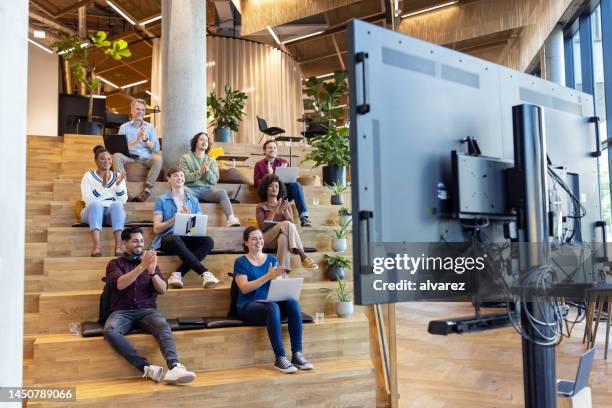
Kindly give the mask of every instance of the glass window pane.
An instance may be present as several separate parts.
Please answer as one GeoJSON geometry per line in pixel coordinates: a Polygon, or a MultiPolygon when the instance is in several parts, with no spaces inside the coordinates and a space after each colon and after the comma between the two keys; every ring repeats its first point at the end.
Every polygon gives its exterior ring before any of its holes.
{"type": "Polygon", "coordinates": [[[581,91],[582,91],[582,84],[581,63],[580,40],[579,29],[572,38],[573,44],[574,78],[575,89],[581,91]]]}

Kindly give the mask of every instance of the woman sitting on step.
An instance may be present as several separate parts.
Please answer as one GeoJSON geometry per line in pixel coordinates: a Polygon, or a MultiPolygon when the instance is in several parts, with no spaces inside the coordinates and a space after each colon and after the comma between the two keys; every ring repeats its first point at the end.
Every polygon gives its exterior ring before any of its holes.
{"type": "Polygon", "coordinates": [[[183,288],[183,283],[182,279],[191,268],[202,277],[203,288],[209,288],[219,283],[218,279],[201,264],[202,260],[210,253],[214,246],[214,240],[208,236],[181,236],[172,234],[177,213],[188,214],[200,214],[200,205],[197,198],[189,193],[184,187],[185,177],[183,171],[177,166],[173,166],[167,169],[166,174],[170,190],[157,198],[153,214],[153,230],[157,234],[151,245],[151,249],[160,249],[165,252],[175,254],[181,259],[182,263],[175,273],[174,271],[168,280],[168,286],[172,288],[183,288]]]}
{"type": "Polygon", "coordinates": [[[260,229],[251,226],[246,228],[243,234],[243,245],[247,251],[247,254],[236,259],[234,266],[235,281],[239,289],[237,304],[238,317],[243,320],[254,324],[267,326],[268,335],[276,358],[274,367],[284,373],[294,373],[297,369],[308,370],[313,369],[313,365],[302,355],[302,316],[299,302],[292,299],[280,302],[259,302],[267,298],[271,279],[272,280],[282,277],[284,270],[278,263],[277,258],[271,255],[267,255],[262,252],[264,245],[264,238],[260,229]],[[289,361],[286,355],[282,340],[281,322],[286,316],[287,320],[293,358],[289,361]]]}
{"type": "Polygon", "coordinates": [[[226,227],[240,227],[240,220],[235,216],[231,202],[225,190],[217,190],[212,187],[219,181],[219,169],[216,160],[208,155],[211,148],[208,135],[204,132],[200,132],[193,136],[190,142],[191,152],[183,155],[180,159],[179,166],[185,175],[185,182],[186,186],[198,199],[208,203],[221,203],[224,213],[227,218],[226,227]]]}
{"type": "Polygon", "coordinates": [[[114,252],[115,256],[123,256],[121,233],[124,227],[126,216],[123,204],[127,201],[127,191],[125,179],[123,175],[111,171],[112,157],[108,151],[103,146],[99,145],[93,148],[96,170],[86,172],[82,177],[81,188],[82,199],[86,206],[81,212],[81,221],[89,224],[93,242],[92,257],[102,257],[101,244],[101,230],[104,223],[112,225],[115,242],[114,252]]]}
{"type": "Polygon", "coordinates": [[[306,254],[297,230],[296,226],[293,221],[293,215],[291,205],[286,198],[286,191],[284,185],[275,174],[271,174],[264,177],[261,181],[258,188],[258,194],[263,202],[259,203],[256,208],[256,220],[263,233],[266,248],[277,250],[277,256],[280,261],[280,264],[288,273],[291,269],[291,253],[297,253],[300,257],[303,266],[308,269],[317,269],[318,265],[309,257],[306,254]]]}

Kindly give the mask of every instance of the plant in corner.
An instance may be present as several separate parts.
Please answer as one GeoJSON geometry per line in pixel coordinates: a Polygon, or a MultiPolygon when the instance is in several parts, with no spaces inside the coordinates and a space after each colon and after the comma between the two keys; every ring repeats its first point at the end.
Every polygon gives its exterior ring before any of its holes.
{"type": "Polygon", "coordinates": [[[304,161],[309,160],[314,162],[313,167],[323,166],[323,184],[329,184],[336,182],[344,183],[345,175],[345,169],[350,162],[348,127],[338,127],[338,121],[346,116],[346,106],[342,104],[342,99],[348,91],[346,72],[335,72],[332,81],[324,81],[319,78],[311,77],[305,83],[305,94],[310,97],[310,104],[315,112],[314,121],[327,126],[327,133],[309,138],[312,150],[304,157],[304,161]]]}
{"type": "Polygon", "coordinates": [[[64,37],[61,40],[51,44],[51,48],[55,50],[68,64],[75,78],[84,85],[89,94],[89,102],[87,120],[91,123],[93,119],[93,97],[94,93],[101,81],[96,76],[96,63],[94,53],[89,54],[89,50],[92,46],[103,51],[105,55],[117,60],[121,60],[132,55],[125,40],[121,39],[112,42],[107,39],[107,33],[103,31],[99,31],[92,37],[90,37],[90,44],[86,44],[85,40],[76,35],[64,37]]]}
{"type": "Polygon", "coordinates": [[[334,281],[340,279],[344,279],[345,275],[345,269],[350,271],[352,262],[347,258],[343,256],[339,255],[325,255],[325,260],[328,270],[329,278],[334,281]]]}
{"type": "Polygon", "coordinates": [[[333,205],[340,205],[344,204],[343,192],[347,190],[347,187],[343,185],[339,182],[336,182],[331,184],[327,184],[326,187],[331,191],[330,203],[333,205]]]}
{"type": "Polygon", "coordinates": [[[215,92],[211,92],[207,99],[208,113],[212,115],[212,119],[210,125],[215,127],[214,133],[216,142],[231,142],[231,131],[237,132],[239,129],[238,122],[242,120],[245,114],[244,109],[248,96],[244,92],[237,90],[232,90],[231,86],[226,84],[224,88],[225,96],[223,97],[217,96],[215,92]]]}
{"type": "Polygon", "coordinates": [[[337,301],[336,306],[336,314],[340,317],[346,318],[347,317],[351,317],[353,314],[353,308],[352,295],[350,287],[350,284],[347,284],[344,279],[338,279],[338,288],[334,289],[324,288],[319,289],[323,292],[328,293],[327,298],[333,298],[337,301]]]}
{"type": "Polygon", "coordinates": [[[350,211],[345,207],[341,207],[338,213],[340,220],[340,225],[344,224],[347,222],[352,221],[352,215],[350,211]]]}
{"type": "Polygon", "coordinates": [[[347,246],[347,237],[350,233],[349,228],[351,221],[349,221],[337,227],[332,229],[332,241],[331,245],[333,250],[336,252],[342,252],[346,250],[347,246]]]}

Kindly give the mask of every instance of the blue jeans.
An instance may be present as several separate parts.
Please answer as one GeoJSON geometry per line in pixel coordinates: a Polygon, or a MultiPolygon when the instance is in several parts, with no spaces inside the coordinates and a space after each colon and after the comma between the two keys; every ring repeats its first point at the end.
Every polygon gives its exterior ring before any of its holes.
{"type": "Polygon", "coordinates": [[[238,314],[239,318],[248,322],[259,325],[266,324],[269,337],[274,353],[277,357],[286,355],[282,340],[281,321],[283,317],[287,317],[292,353],[302,352],[302,321],[301,308],[298,301],[292,299],[282,302],[269,302],[267,303],[254,301],[249,303],[243,307],[238,309],[238,314]]]}
{"type": "Polygon", "coordinates": [[[294,200],[299,214],[300,218],[308,216],[308,212],[307,207],[305,200],[302,186],[298,182],[294,183],[286,183],[285,185],[287,192],[287,197],[289,201],[294,200]]]}
{"type": "Polygon", "coordinates": [[[158,341],[162,354],[166,361],[167,366],[170,370],[179,362],[176,350],[176,346],[172,335],[170,327],[166,320],[157,309],[149,308],[135,309],[119,310],[112,313],[108,318],[105,324],[104,331],[104,337],[112,346],[121,355],[142,372],[144,372],[144,367],[150,364],[126,338],[125,335],[132,329],[135,324],[143,330],[153,335],[158,341]]]}
{"type": "Polygon", "coordinates": [[[104,223],[113,225],[112,226],[113,231],[123,230],[126,218],[126,214],[122,203],[113,201],[109,207],[104,207],[101,202],[95,201],[86,206],[81,213],[81,221],[89,224],[91,230],[101,230],[104,223]]]}
{"type": "Polygon", "coordinates": [[[184,188],[187,189],[200,201],[208,203],[221,203],[225,216],[229,218],[234,213],[231,202],[227,193],[225,190],[214,190],[212,186],[204,187],[193,186],[184,188]]]}

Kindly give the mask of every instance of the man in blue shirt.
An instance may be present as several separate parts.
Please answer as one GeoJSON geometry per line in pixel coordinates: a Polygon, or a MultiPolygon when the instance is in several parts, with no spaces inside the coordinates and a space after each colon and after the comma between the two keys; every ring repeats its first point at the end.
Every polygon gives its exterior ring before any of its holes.
{"type": "Polygon", "coordinates": [[[118,134],[124,134],[127,139],[130,157],[120,153],[113,154],[113,164],[116,172],[125,173],[125,164],[136,162],[140,163],[147,167],[149,170],[144,190],[132,200],[144,203],[149,197],[161,170],[162,166],[162,157],[158,154],[152,154],[160,152],[160,146],[155,129],[152,125],[144,121],[144,117],[146,109],[146,104],[144,100],[140,99],[134,99],[131,103],[131,114],[132,120],[122,125],[119,130],[118,134]]]}

